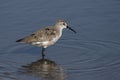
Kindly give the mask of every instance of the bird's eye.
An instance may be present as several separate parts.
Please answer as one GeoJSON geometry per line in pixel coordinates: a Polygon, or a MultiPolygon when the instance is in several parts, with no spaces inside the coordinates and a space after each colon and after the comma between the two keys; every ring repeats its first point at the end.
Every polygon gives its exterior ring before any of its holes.
{"type": "Polygon", "coordinates": [[[67,24],[63,23],[64,26],[67,24]]]}

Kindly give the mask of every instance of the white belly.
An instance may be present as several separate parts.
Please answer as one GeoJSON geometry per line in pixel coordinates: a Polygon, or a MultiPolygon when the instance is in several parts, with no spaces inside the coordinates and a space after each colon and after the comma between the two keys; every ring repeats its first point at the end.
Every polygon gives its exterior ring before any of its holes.
{"type": "Polygon", "coordinates": [[[37,46],[46,48],[47,47],[54,44],[57,40],[61,37],[62,33],[58,36],[57,36],[51,40],[49,41],[50,40],[46,41],[39,42],[41,41],[36,42],[32,42],[32,45],[36,45],[37,46]]]}
{"type": "Polygon", "coordinates": [[[54,38],[50,41],[37,42],[32,42],[32,45],[36,45],[37,46],[46,48],[47,47],[54,44],[59,38],[57,37],[58,38],[54,38]]]}

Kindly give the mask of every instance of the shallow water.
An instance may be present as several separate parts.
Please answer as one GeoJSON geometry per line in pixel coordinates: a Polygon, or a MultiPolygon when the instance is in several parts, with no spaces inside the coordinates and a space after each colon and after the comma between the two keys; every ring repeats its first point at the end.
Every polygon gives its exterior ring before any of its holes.
{"type": "Polygon", "coordinates": [[[58,1],[54,0],[50,1],[46,0],[42,1],[43,0],[31,0],[27,1],[23,0],[1,0],[0,3],[0,80],[44,80],[42,79],[49,80],[55,80],[58,75],[60,80],[120,80],[120,43],[120,35],[119,37],[120,31],[120,0],[85,0],[69,1],[62,0],[58,1]],[[63,35],[59,41],[55,45],[48,48],[47,49],[46,59],[51,62],[52,61],[49,65],[52,66],[52,71],[48,68],[44,68],[47,72],[40,71],[45,67],[41,68],[42,63],[38,62],[41,58],[41,49],[37,47],[26,44],[19,44],[15,42],[18,39],[28,35],[36,30],[48,25],[53,25],[54,21],[59,19],[65,19],[71,27],[77,31],[77,35],[68,30],[63,30],[63,35]],[[31,65],[34,66],[33,63],[37,63],[32,71],[26,72],[29,68],[31,71],[31,65]],[[27,70],[22,66],[29,66],[27,70]],[[37,65],[38,70],[33,71],[35,67],[36,70],[37,65]],[[59,70],[57,73],[56,66],[59,70]]]}

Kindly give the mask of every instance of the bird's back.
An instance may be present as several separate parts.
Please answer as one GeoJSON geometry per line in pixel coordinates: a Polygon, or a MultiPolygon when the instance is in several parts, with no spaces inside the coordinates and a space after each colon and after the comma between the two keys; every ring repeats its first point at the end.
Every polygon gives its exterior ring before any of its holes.
{"type": "Polygon", "coordinates": [[[54,28],[53,26],[50,26],[39,30],[28,36],[18,40],[15,42],[23,42],[27,43],[38,42],[51,41],[58,36],[59,36],[59,31],[54,28]]]}

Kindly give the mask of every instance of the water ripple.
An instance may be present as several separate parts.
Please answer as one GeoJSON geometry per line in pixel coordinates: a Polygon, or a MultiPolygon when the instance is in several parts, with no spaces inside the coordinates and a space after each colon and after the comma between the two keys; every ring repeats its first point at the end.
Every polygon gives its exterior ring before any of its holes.
{"type": "MultiPolygon", "coordinates": [[[[99,72],[103,73],[107,70],[114,69],[111,71],[118,70],[119,70],[120,65],[120,61],[119,56],[120,56],[119,52],[120,52],[119,46],[120,48],[120,43],[118,42],[112,41],[96,40],[82,41],[84,40],[72,40],[68,39],[70,40],[61,40],[60,43],[58,42],[52,51],[54,51],[49,55],[48,53],[47,56],[51,56],[50,55],[56,60],[60,61],[60,63],[69,71],[67,72],[74,73],[80,73],[82,74],[92,72],[99,72]],[[62,61],[61,59],[62,57],[62,61]],[[59,50],[61,51],[58,51],[59,50]]],[[[28,45],[18,45],[14,44],[14,45],[9,46],[6,48],[6,52],[4,52],[8,55],[8,53],[14,53],[17,57],[17,55],[20,56],[17,53],[23,49],[27,49],[27,51],[31,49],[31,47],[28,47],[28,45]]],[[[30,59],[34,55],[25,54],[28,55],[24,57],[31,56],[27,58],[30,59]]],[[[13,64],[11,65],[16,64],[20,62],[14,62],[14,60],[13,59],[13,64]]],[[[9,61],[10,58],[8,57],[8,66],[9,64],[10,66],[9,61]]],[[[22,52],[20,52],[22,57],[22,55],[24,56],[22,52]]],[[[34,48],[32,46],[33,50],[34,48]]],[[[6,57],[5,53],[4,55],[6,57]]],[[[5,61],[6,62],[7,64],[7,61],[5,61]]],[[[107,72],[109,72],[108,70],[107,72]]]]}
{"type": "MultiPolygon", "coordinates": [[[[68,67],[68,70],[71,70],[77,72],[77,71],[80,72],[78,71],[83,72],[84,70],[84,72],[88,71],[86,72],[93,71],[99,71],[104,70],[110,68],[117,68],[117,70],[120,66],[120,61],[119,56],[120,56],[119,52],[120,52],[119,46],[120,48],[120,44],[119,42],[111,41],[95,40],[86,41],[76,40],[60,40],[66,44],[61,44],[58,46],[67,47],[71,49],[74,49],[75,52],[74,55],[76,55],[74,59],[73,57],[74,60],[69,60],[73,62],[69,62],[66,64],[64,65],[68,67]]],[[[70,53],[72,54],[74,53],[70,53]]]]}

